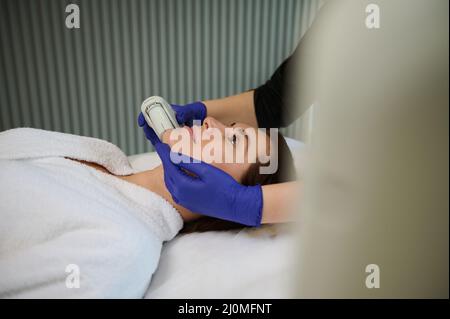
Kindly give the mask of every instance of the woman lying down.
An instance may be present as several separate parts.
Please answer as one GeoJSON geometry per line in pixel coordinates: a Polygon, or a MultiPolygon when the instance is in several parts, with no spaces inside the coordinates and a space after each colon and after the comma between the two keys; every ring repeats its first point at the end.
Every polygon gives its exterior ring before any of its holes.
{"type": "MultiPolygon", "coordinates": [[[[28,128],[19,128],[0,132],[0,297],[27,298],[43,297],[70,298],[139,298],[143,296],[157,267],[163,242],[171,240],[180,231],[201,231],[236,228],[241,225],[200,216],[176,204],[165,186],[162,165],[147,171],[137,172],[131,167],[125,154],[115,145],[98,139],[28,128]]],[[[284,139],[278,135],[278,170],[272,174],[259,174],[260,163],[249,161],[242,163],[210,163],[245,185],[268,184],[286,181],[292,173],[293,161],[284,139]]],[[[239,152],[238,147],[246,124],[234,123],[231,135],[223,134],[223,142],[228,143],[239,152]]],[[[200,131],[205,134],[212,128],[225,132],[226,126],[212,118],[205,118],[200,131]]],[[[214,141],[197,136],[197,141],[190,131],[191,143],[199,145],[203,148],[214,141]]],[[[164,134],[163,142],[170,144],[174,141],[168,139],[169,134],[164,134]]],[[[272,145],[267,135],[267,145],[272,145]]],[[[176,130],[191,130],[187,127],[176,130]]]]}

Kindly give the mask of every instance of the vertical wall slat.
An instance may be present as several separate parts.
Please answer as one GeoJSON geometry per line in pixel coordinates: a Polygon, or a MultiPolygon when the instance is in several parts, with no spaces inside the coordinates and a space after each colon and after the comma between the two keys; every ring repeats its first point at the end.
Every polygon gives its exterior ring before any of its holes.
{"type": "MultiPolygon", "coordinates": [[[[19,44],[23,47],[24,57],[24,63],[25,69],[26,85],[25,89],[28,93],[27,104],[39,101],[38,92],[34,83],[37,80],[34,78],[36,73],[34,67],[35,64],[33,62],[32,37],[27,31],[26,25],[28,21],[22,18],[24,17],[20,15],[19,19],[18,28],[20,33],[20,37],[17,41],[23,41],[19,44]]],[[[34,108],[30,109],[31,117],[31,123],[37,123],[35,124],[42,127],[40,112],[41,114],[40,105],[36,103],[34,108]]],[[[28,8],[24,7],[25,2],[18,2],[19,10],[28,10],[28,8]]]]}
{"type": "MultiPolygon", "coordinates": [[[[88,110],[87,97],[87,85],[88,77],[85,71],[86,61],[86,57],[83,52],[83,38],[87,36],[86,34],[77,33],[73,33],[69,35],[73,41],[73,45],[75,54],[74,60],[75,66],[75,79],[77,90],[77,94],[79,102],[78,109],[79,107],[81,118],[81,134],[86,136],[90,136],[91,134],[89,117],[94,115],[88,110]]],[[[83,7],[81,1],[76,2],[80,5],[80,11],[83,7]]],[[[85,16],[82,17],[86,18],[85,16]]]]}
{"type": "MultiPolygon", "coordinates": [[[[151,95],[160,95],[175,103],[187,103],[197,100],[217,98],[241,92],[264,83],[275,69],[293,50],[300,36],[306,31],[323,1],[319,0],[130,0],[2,0],[0,8],[0,131],[14,127],[28,126],[102,138],[116,144],[129,155],[151,149],[135,122],[142,100],[151,95]],[[70,2],[80,6],[81,29],[65,28],[66,7],[70,2]]],[[[301,131],[297,122],[282,131],[294,137],[301,131]]]]}
{"type": "Polygon", "coordinates": [[[26,127],[31,124],[30,112],[27,112],[26,108],[29,102],[28,94],[22,94],[22,91],[26,93],[26,84],[23,51],[21,48],[20,41],[14,39],[20,39],[19,28],[17,28],[15,24],[17,21],[13,14],[18,8],[18,2],[13,3],[9,3],[9,14],[8,18],[9,24],[10,38],[11,42],[10,42],[12,53],[11,57],[12,59],[12,66],[14,71],[16,75],[15,80],[16,88],[16,92],[15,96],[17,99],[17,103],[15,111],[21,119],[25,124],[26,127]]]}

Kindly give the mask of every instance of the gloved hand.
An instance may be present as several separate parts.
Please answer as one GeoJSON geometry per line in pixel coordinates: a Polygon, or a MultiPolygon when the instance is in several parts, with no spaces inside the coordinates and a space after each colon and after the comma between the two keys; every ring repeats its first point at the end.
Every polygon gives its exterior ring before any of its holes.
{"type": "Polygon", "coordinates": [[[263,203],[262,193],[262,189],[260,185],[252,186],[245,186],[239,183],[228,174],[221,170],[211,165],[204,162],[193,162],[192,158],[183,155],[179,155],[182,159],[179,164],[174,164],[170,159],[170,148],[165,144],[161,144],[167,146],[167,149],[159,153],[163,162],[165,183],[175,202],[180,205],[194,212],[208,216],[240,223],[249,226],[259,226],[261,223],[263,203]],[[196,175],[196,177],[188,175],[184,170],[188,171],[196,175]]]}
{"type": "Polygon", "coordinates": [[[169,166],[174,164],[170,161],[170,148],[167,144],[161,142],[161,141],[155,132],[147,123],[142,113],[140,113],[138,117],[138,125],[143,128],[145,134],[147,139],[151,142],[162,161],[164,167],[169,166]],[[169,159],[169,163],[164,163],[167,158],[169,159]]]}
{"type": "Polygon", "coordinates": [[[170,104],[176,113],[176,118],[179,124],[184,124],[192,127],[193,120],[199,120],[202,122],[206,118],[207,112],[206,106],[202,102],[198,101],[199,102],[195,102],[188,104],[184,105],[180,105],[170,104]]]}
{"type": "Polygon", "coordinates": [[[260,185],[252,186],[246,186],[242,185],[233,179],[230,175],[215,167],[203,162],[194,162],[193,159],[187,156],[171,152],[168,145],[160,141],[153,129],[148,126],[142,114],[138,116],[138,123],[143,129],[148,140],[150,140],[161,159],[164,169],[164,180],[167,188],[171,194],[174,201],[178,204],[194,212],[208,216],[240,223],[249,226],[259,226],[261,223],[263,204],[262,189],[260,185]],[[181,158],[180,164],[174,164],[171,159],[171,153],[174,157],[181,158]],[[193,173],[196,177],[188,175],[186,171],[193,173]]]}
{"type": "Polygon", "coordinates": [[[146,137],[152,144],[154,147],[157,144],[161,143],[161,142],[155,131],[148,125],[143,114],[141,113],[139,113],[138,119],[138,123],[139,127],[142,127],[146,136],[146,137]]]}

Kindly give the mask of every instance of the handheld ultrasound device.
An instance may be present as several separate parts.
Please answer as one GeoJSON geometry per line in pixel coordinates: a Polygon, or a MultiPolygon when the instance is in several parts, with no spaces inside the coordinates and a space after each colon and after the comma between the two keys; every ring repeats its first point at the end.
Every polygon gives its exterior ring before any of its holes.
{"type": "Polygon", "coordinates": [[[148,98],[142,103],[141,107],[141,111],[147,123],[155,132],[161,141],[162,135],[166,130],[180,127],[175,117],[175,113],[169,103],[161,97],[157,96],[153,96],[148,98]]]}

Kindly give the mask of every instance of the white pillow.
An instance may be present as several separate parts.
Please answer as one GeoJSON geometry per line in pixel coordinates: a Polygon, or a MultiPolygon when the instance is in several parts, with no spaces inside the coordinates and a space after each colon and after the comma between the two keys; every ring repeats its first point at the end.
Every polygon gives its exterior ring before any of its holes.
{"type": "Polygon", "coordinates": [[[160,262],[147,292],[145,298],[285,298],[290,298],[290,283],[295,269],[292,257],[293,245],[295,237],[287,230],[274,235],[265,225],[262,230],[250,229],[218,232],[214,231],[179,235],[170,242],[165,244],[161,256],[160,262]]]}

